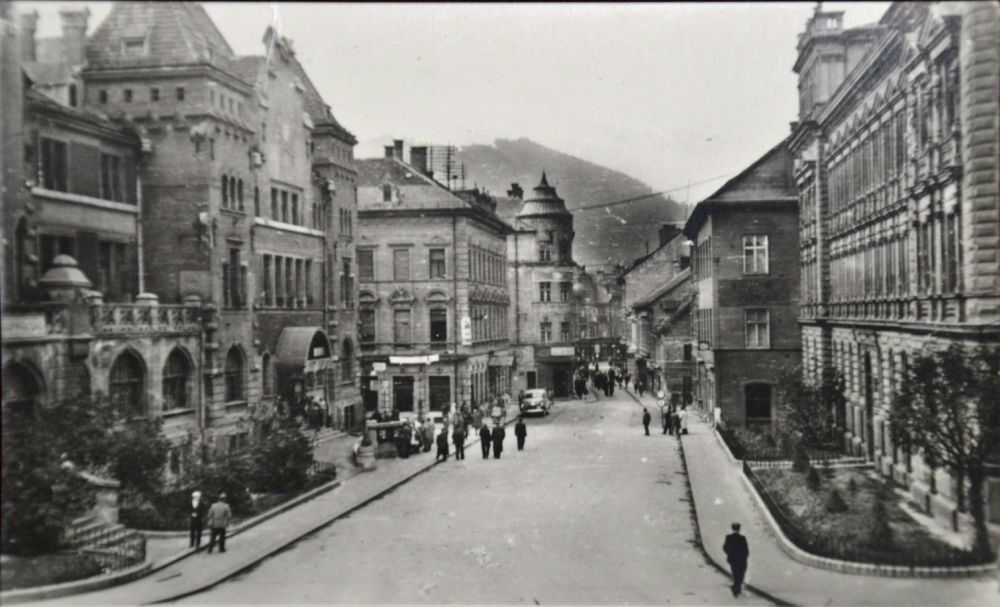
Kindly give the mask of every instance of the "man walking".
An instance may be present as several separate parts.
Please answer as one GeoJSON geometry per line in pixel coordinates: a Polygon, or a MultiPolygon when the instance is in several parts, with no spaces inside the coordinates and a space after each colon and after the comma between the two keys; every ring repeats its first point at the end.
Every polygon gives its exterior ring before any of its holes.
{"type": "Polygon", "coordinates": [[[505,431],[502,425],[498,424],[493,429],[492,434],[493,454],[495,459],[500,459],[503,449],[503,442],[505,438],[505,431]]]}
{"type": "Polygon", "coordinates": [[[201,491],[194,491],[192,494],[192,500],[190,516],[190,536],[189,547],[194,548],[200,548],[206,513],[208,508],[206,502],[201,499],[202,495],[201,491]]]}
{"type": "Polygon", "coordinates": [[[462,423],[455,426],[452,435],[456,453],[456,460],[464,460],[465,425],[462,423]]]}
{"type": "Polygon", "coordinates": [[[742,591],[742,587],[748,563],[749,550],[746,538],[739,533],[741,527],[739,523],[733,522],[732,527],[733,533],[726,536],[723,548],[730,566],[733,578],[732,592],[733,596],[739,596],[742,591]]]}
{"type": "Polygon", "coordinates": [[[230,507],[226,502],[227,494],[223,492],[219,494],[217,501],[209,508],[206,521],[210,529],[210,541],[207,552],[211,554],[218,538],[220,554],[226,552],[225,542],[226,538],[226,531],[231,519],[231,511],[230,507]]]}
{"type": "Polygon", "coordinates": [[[491,435],[490,428],[485,423],[481,426],[479,434],[481,443],[482,459],[488,459],[490,454],[492,436],[491,435]]]}
{"type": "Polygon", "coordinates": [[[642,419],[642,422],[644,426],[646,436],[650,436],[649,427],[651,420],[651,416],[647,409],[644,406],[644,411],[642,419]]]}
{"type": "Polygon", "coordinates": [[[526,431],[526,426],[523,421],[523,418],[519,417],[517,422],[515,425],[515,434],[517,441],[517,445],[518,451],[522,451],[524,447],[527,432],[526,431]]]}
{"type": "Polygon", "coordinates": [[[446,424],[436,438],[437,451],[435,461],[446,461],[449,455],[448,438],[448,427],[446,424]]]}

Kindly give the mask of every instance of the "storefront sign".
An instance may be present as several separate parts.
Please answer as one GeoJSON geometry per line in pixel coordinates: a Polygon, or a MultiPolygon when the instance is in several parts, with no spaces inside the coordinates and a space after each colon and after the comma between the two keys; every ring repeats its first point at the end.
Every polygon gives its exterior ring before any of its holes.
{"type": "Polygon", "coordinates": [[[389,361],[390,364],[399,365],[424,365],[438,362],[440,358],[439,354],[430,354],[432,355],[418,356],[390,356],[389,361]]]}
{"type": "Polygon", "coordinates": [[[472,328],[470,316],[463,316],[461,320],[461,337],[462,345],[468,346],[472,346],[472,328]]]}
{"type": "Polygon", "coordinates": [[[374,362],[372,367],[374,372],[382,372],[386,370],[387,366],[385,362],[374,362]]]}
{"type": "Polygon", "coordinates": [[[575,356],[575,348],[571,346],[556,346],[550,348],[550,356],[575,356]]]}

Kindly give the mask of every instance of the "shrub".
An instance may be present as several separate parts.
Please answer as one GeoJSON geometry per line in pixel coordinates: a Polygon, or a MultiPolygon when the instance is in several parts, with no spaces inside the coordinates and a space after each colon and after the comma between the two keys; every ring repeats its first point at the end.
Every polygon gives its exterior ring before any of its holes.
{"type": "Polygon", "coordinates": [[[889,516],[886,507],[881,499],[876,498],[873,503],[869,532],[869,542],[872,548],[879,549],[887,549],[891,547],[893,543],[893,536],[891,527],[889,523],[889,516]]]}
{"type": "Polygon", "coordinates": [[[804,445],[800,442],[795,446],[792,470],[799,473],[805,473],[812,469],[808,455],[804,445]]]}
{"type": "Polygon", "coordinates": [[[826,506],[826,510],[831,513],[840,513],[848,511],[849,507],[837,489],[834,489],[830,494],[826,506]]]}
{"type": "Polygon", "coordinates": [[[847,487],[848,491],[853,494],[857,493],[859,488],[858,485],[853,477],[851,477],[848,482],[847,487]]]}
{"type": "Polygon", "coordinates": [[[806,483],[809,489],[813,491],[818,491],[821,487],[821,481],[819,473],[815,467],[810,466],[806,479],[806,483]]]}
{"type": "Polygon", "coordinates": [[[305,487],[308,481],[308,471],[314,460],[312,446],[308,438],[302,433],[297,425],[288,417],[278,417],[272,425],[272,430],[254,446],[251,454],[252,470],[249,479],[251,487],[257,492],[285,493],[298,491],[305,487]]]}

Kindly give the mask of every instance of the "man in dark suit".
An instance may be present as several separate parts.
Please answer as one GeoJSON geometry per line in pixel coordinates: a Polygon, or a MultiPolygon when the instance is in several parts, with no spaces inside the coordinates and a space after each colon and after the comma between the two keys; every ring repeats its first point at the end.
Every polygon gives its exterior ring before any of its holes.
{"type": "Polygon", "coordinates": [[[498,424],[493,428],[491,436],[492,440],[494,459],[500,459],[503,448],[503,442],[505,438],[505,431],[502,425],[498,424]]]}
{"type": "Polygon", "coordinates": [[[645,407],[644,412],[642,417],[642,421],[644,428],[646,437],[650,435],[649,430],[649,426],[651,422],[651,415],[645,407]]]}
{"type": "Polygon", "coordinates": [[[515,435],[517,439],[517,445],[519,451],[523,450],[526,438],[526,426],[523,421],[523,418],[519,417],[517,422],[515,425],[515,435]]]}
{"type": "Polygon", "coordinates": [[[724,544],[723,549],[730,565],[733,578],[733,583],[732,590],[733,596],[739,596],[742,591],[742,587],[748,563],[749,550],[746,538],[739,533],[741,527],[739,523],[733,523],[732,526],[733,533],[727,535],[724,544]]]}
{"type": "Polygon", "coordinates": [[[203,500],[201,491],[194,491],[192,494],[192,499],[190,515],[190,536],[189,547],[194,548],[200,548],[205,519],[208,509],[207,501],[203,500]]]}

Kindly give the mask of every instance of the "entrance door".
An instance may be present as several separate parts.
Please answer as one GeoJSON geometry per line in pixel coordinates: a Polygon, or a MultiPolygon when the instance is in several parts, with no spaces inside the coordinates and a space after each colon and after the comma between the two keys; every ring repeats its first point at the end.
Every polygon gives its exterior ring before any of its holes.
{"type": "Polygon", "coordinates": [[[446,411],[449,407],[451,399],[450,380],[450,376],[431,376],[428,378],[429,386],[430,411],[446,411]]]}
{"type": "Polygon", "coordinates": [[[527,371],[527,389],[533,389],[537,387],[537,375],[535,371],[527,371]]]}
{"type": "Polygon", "coordinates": [[[395,410],[399,412],[412,412],[414,409],[414,378],[411,376],[393,376],[393,401],[395,410]]]}
{"type": "Polygon", "coordinates": [[[567,369],[561,367],[553,369],[553,392],[556,397],[565,397],[569,396],[568,388],[569,378],[569,373],[567,369]]]}

